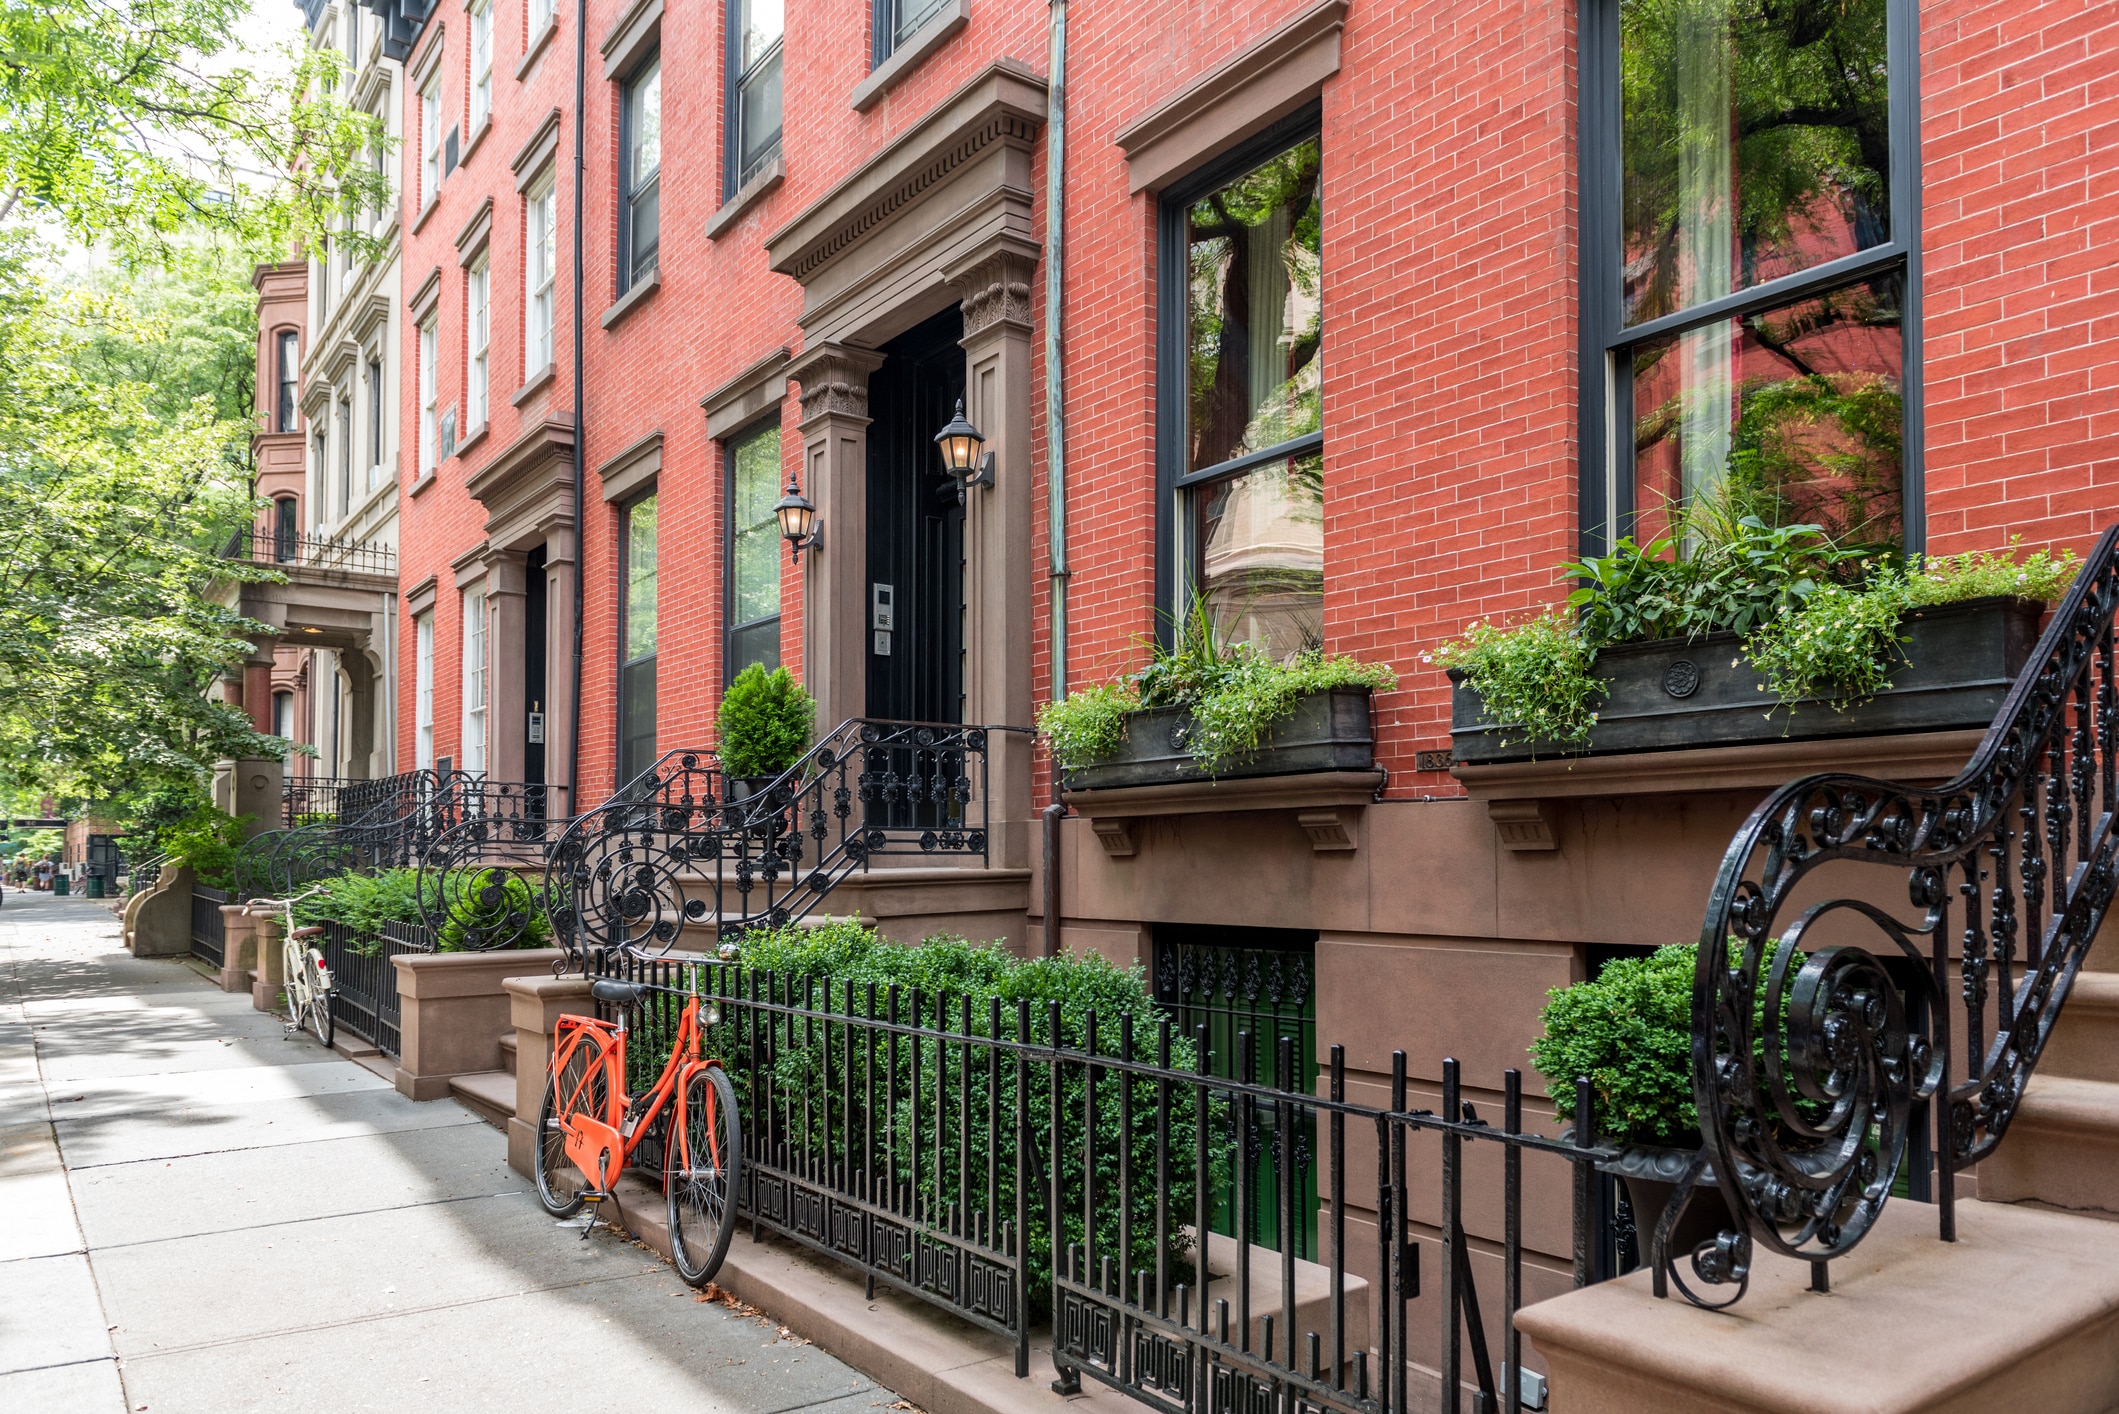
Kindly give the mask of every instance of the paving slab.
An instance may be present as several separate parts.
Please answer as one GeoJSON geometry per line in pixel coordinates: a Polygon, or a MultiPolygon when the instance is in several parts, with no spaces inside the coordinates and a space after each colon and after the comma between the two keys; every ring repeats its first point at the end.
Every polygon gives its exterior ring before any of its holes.
{"type": "Polygon", "coordinates": [[[99,1359],[111,1354],[106,1324],[88,1257],[77,1254],[25,1258],[0,1265],[0,1291],[6,1294],[0,1305],[0,1371],[18,1371],[99,1359]]]}
{"type": "MultiPolygon", "coordinates": [[[[411,1103],[389,1089],[375,1089],[219,1108],[201,1107],[170,1113],[129,1113],[74,1121],[61,1118],[55,1123],[69,1169],[111,1162],[163,1159],[227,1149],[264,1147],[354,1135],[483,1123],[454,1102],[411,1103]]],[[[348,1071],[363,1070],[346,1061],[348,1071]]]]}
{"type": "Polygon", "coordinates": [[[123,1414],[127,1407],[115,1359],[108,1357],[71,1364],[21,1371],[0,1373],[0,1409],[15,1411],[35,1411],[39,1414],[123,1414]]]}

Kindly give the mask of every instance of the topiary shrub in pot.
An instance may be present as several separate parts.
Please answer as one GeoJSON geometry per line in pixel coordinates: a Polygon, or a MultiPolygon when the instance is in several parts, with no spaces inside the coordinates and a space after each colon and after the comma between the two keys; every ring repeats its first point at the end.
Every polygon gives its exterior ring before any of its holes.
{"type": "Polygon", "coordinates": [[[796,764],[808,749],[815,719],[816,701],[783,665],[768,672],[759,664],[746,666],[726,688],[718,714],[719,745],[716,751],[734,799],[749,798],[796,764]]]}
{"type": "MultiPolygon", "coordinates": [[[[1622,1147],[1619,1158],[1605,1167],[1623,1181],[1634,1218],[1637,1250],[1645,1263],[1657,1224],[1673,1195],[1678,1177],[1701,1143],[1691,1075],[1691,1004],[1698,945],[1667,945],[1644,957],[1616,959],[1605,964],[1594,979],[1552,990],[1541,1018],[1545,1033],[1530,1049],[1531,1061],[1544,1078],[1559,1119],[1575,1123],[1575,1080],[1587,1076],[1591,1085],[1598,1138],[1622,1147]]],[[[1732,1223],[1718,1190],[1703,1181],[1673,1235],[1672,1254],[1686,1252],[1732,1223]]]]}

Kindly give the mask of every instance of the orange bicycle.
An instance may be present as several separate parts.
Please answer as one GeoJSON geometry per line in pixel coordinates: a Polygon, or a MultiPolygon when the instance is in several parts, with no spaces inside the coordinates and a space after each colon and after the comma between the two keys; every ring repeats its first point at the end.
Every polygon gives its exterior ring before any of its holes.
{"type": "Polygon", "coordinates": [[[558,1018],[534,1156],[535,1182],[545,1211],[562,1220],[579,1212],[585,1203],[611,1198],[618,1178],[666,1105],[675,1103],[665,1132],[664,1175],[672,1256],[681,1277],[694,1287],[705,1285],[720,1268],[734,1231],[741,1166],[741,1136],[734,1088],[719,1059],[702,1056],[702,1025],[718,1024],[719,1006],[693,992],[683,1010],[671,1052],[655,1085],[639,1095],[626,1094],[627,1013],[651,990],[646,984],[605,978],[592,982],[592,997],[620,1008],[616,1023],[573,1013],[558,1018]]]}

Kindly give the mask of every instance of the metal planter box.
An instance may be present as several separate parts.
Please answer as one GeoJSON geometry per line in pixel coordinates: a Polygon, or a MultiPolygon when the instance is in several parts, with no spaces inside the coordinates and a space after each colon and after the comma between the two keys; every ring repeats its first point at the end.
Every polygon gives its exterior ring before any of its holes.
{"type": "Polygon", "coordinates": [[[1293,714],[1270,733],[1258,752],[1247,761],[1227,763],[1214,777],[1199,769],[1182,745],[1193,718],[1184,708],[1147,709],[1129,713],[1124,741],[1116,755],[1065,772],[1062,784],[1071,791],[1184,783],[1208,780],[1371,769],[1374,745],[1369,688],[1347,688],[1301,698],[1293,714]]]}
{"type": "MultiPolygon", "coordinates": [[[[2011,598],[1987,598],[1915,610],[1902,621],[1901,661],[1891,673],[1891,689],[1844,713],[1819,700],[1781,707],[1732,634],[1628,644],[1602,651],[1596,670],[1608,688],[1585,752],[1601,754],[1983,727],[1991,723],[2036,644],[2042,603],[2011,598]]],[[[1477,693],[1457,679],[1453,694],[1452,749],[1457,764],[1479,764],[1582,753],[1556,742],[1502,744],[1505,733],[1487,717],[1477,693]]]]}

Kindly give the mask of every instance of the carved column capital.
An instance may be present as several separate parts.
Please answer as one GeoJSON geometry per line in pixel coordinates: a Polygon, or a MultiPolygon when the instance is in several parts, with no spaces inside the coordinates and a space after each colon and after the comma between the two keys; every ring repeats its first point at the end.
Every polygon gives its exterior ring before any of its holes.
{"type": "Polygon", "coordinates": [[[828,415],[868,421],[867,396],[868,377],[884,362],[882,353],[845,344],[827,343],[805,351],[788,367],[787,376],[799,384],[803,425],[828,415]]]}
{"type": "Polygon", "coordinates": [[[989,253],[950,273],[950,281],[959,293],[966,341],[1001,323],[1012,325],[1027,333],[1032,326],[1035,254],[1011,248],[1003,248],[989,253]]]}

